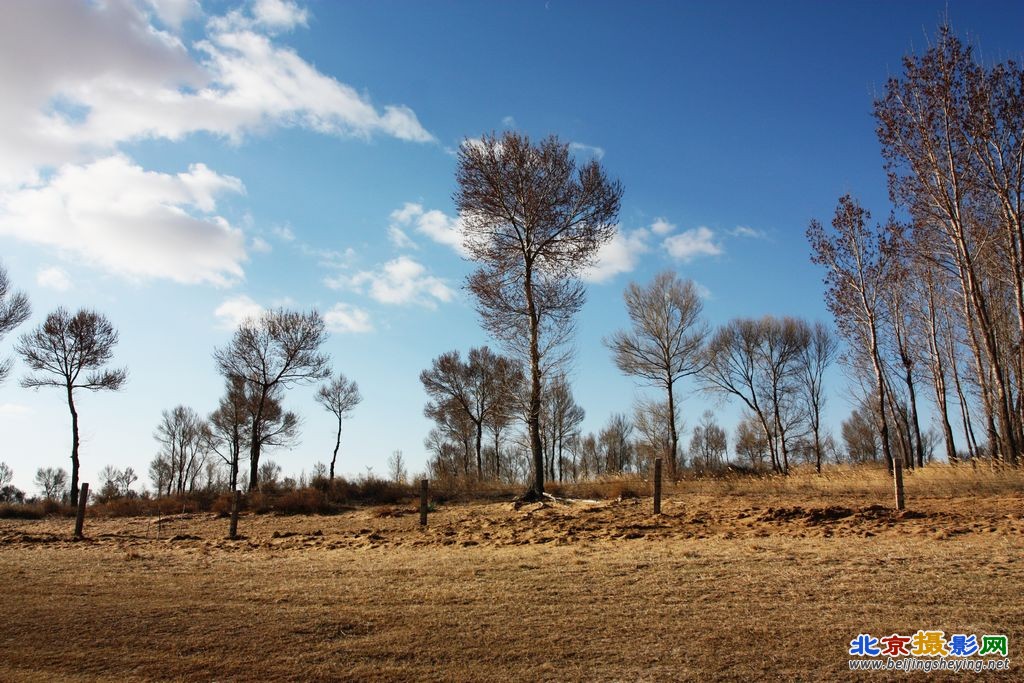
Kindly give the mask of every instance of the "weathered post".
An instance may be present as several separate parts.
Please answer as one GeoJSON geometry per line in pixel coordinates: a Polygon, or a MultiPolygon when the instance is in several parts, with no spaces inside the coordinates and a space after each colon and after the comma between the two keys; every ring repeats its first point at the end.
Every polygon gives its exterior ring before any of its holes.
{"type": "Polygon", "coordinates": [[[422,479],[420,483],[420,505],[419,509],[420,515],[420,520],[419,522],[421,526],[427,526],[428,500],[428,479],[422,479]]]}
{"type": "Polygon", "coordinates": [[[85,510],[89,491],[89,487],[88,483],[82,483],[79,495],[78,504],[74,534],[76,538],[83,538],[83,533],[85,510]]]}
{"type": "Polygon", "coordinates": [[[234,540],[237,538],[237,530],[240,505],[240,498],[241,494],[239,489],[234,489],[232,497],[232,501],[230,521],[229,532],[229,539],[234,540]]]}
{"type": "Polygon", "coordinates": [[[900,456],[893,459],[894,463],[894,471],[896,506],[898,511],[905,510],[905,500],[903,476],[902,459],[900,456]]]}
{"type": "Polygon", "coordinates": [[[658,515],[661,514],[661,501],[662,479],[662,458],[655,458],[654,465],[654,514],[658,515]]]}

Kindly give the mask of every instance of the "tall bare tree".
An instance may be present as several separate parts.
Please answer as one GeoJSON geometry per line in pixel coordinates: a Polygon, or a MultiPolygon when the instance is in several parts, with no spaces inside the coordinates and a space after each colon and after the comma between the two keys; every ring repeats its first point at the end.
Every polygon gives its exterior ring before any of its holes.
{"type": "Polygon", "coordinates": [[[330,373],[328,357],[319,351],[327,335],[323,320],[317,311],[301,312],[278,309],[266,312],[258,318],[243,322],[236,331],[228,345],[215,351],[214,357],[221,374],[227,378],[240,377],[246,382],[253,398],[252,419],[250,426],[250,467],[249,490],[255,490],[258,485],[259,461],[261,449],[268,436],[283,436],[290,421],[292,434],[298,420],[280,409],[280,395],[284,390],[296,385],[312,383],[327,377],[330,373]],[[267,421],[276,414],[280,427],[268,429],[267,421]]]}
{"type": "Polygon", "coordinates": [[[335,474],[335,467],[341,439],[343,422],[362,400],[357,383],[346,378],[344,374],[339,372],[330,382],[320,387],[315,397],[316,401],[333,414],[337,421],[336,441],[329,467],[329,481],[333,481],[335,474]]]}
{"type": "Polygon", "coordinates": [[[670,445],[668,461],[670,477],[675,478],[678,457],[678,434],[676,420],[676,397],[674,391],[676,381],[699,372],[703,358],[701,350],[708,333],[707,326],[701,318],[703,306],[697,287],[691,280],[682,280],[673,271],[663,271],[647,286],[630,283],[623,294],[633,329],[614,333],[605,343],[612,351],[616,365],[623,373],[641,378],[667,392],[667,411],[670,445]]]}
{"type": "Polygon", "coordinates": [[[476,297],[478,311],[487,330],[524,356],[530,371],[530,394],[527,420],[534,468],[533,497],[544,494],[544,458],[540,427],[544,363],[552,359],[548,356],[571,333],[573,318],[584,302],[584,290],[578,275],[595,259],[599,248],[613,238],[622,192],[621,183],[609,179],[596,158],[578,167],[566,144],[552,136],[535,144],[527,137],[511,131],[500,136],[492,134],[461,146],[458,159],[456,203],[464,230],[465,248],[481,267],[468,278],[468,288],[476,297]]]}
{"type": "Polygon", "coordinates": [[[876,417],[885,461],[891,466],[892,460],[887,412],[887,390],[881,346],[881,332],[886,313],[884,298],[893,281],[892,274],[896,252],[893,242],[898,226],[891,222],[885,227],[868,228],[870,213],[848,194],[839,200],[830,232],[817,219],[811,222],[807,235],[812,251],[811,261],[825,268],[826,303],[852,350],[864,349],[868,355],[875,380],[876,417]]]}
{"type": "MultiPolygon", "coordinates": [[[[6,269],[0,263],[0,342],[9,333],[27,319],[32,311],[26,293],[12,291],[6,269]]],[[[12,368],[12,361],[8,359],[0,360],[0,385],[6,380],[12,368]]]]}
{"type": "Polygon", "coordinates": [[[903,75],[888,80],[884,93],[875,103],[874,112],[892,199],[912,216],[915,247],[936,267],[944,270],[954,277],[968,345],[974,357],[974,379],[979,385],[990,444],[994,453],[1012,463],[1017,460],[1024,406],[1015,395],[1014,367],[1024,370],[1024,303],[1024,164],[1022,160],[1024,133],[1024,71],[1013,61],[986,68],[975,59],[971,48],[962,44],[948,26],[942,26],[926,53],[905,58],[903,75]]]}
{"type": "Polygon", "coordinates": [[[104,369],[113,356],[113,350],[119,335],[107,318],[97,312],[83,309],[72,316],[65,308],[59,308],[47,316],[44,322],[34,330],[21,336],[15,349],[33,373],[21,379],[21,385],[26,388],[53,387],[62,389],[65,393],[72,421],[71,478],[70,502],[77,506],[79,475],[79,418],[75,403],[74,392],[78,389],[93,391],[116,391],[122,388],[127,379],[127,369],[104,369]]]}

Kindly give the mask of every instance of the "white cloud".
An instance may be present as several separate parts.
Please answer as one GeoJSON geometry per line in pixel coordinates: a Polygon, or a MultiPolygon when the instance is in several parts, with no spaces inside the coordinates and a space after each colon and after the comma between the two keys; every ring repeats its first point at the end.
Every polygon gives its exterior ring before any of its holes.
{"type": "Polygon", "coordinates": [[[502,125],[507,128],[515,128],[517,124],[515,118],[510,115],[502,118],[502,125]]]}
{"type": "Polygon", "coordinates": [[[669,254],[674,258],[687,263],[700,256],[709,256],[720,255],[723,251],[722,247],[714,241],[714,232],[705,226],[701,226],[669,237],[663,241],[663,245],[669,254]]]}
{"type": "Polygon", "coordinates": [[[88,164],[63,166],[44,184],[0,194],[0,234],[56,248],[117,274],[137,279],[163,278],[185,283],[207,282],[225,286],[243,277],[242,261],[246,259],[243,233],[215,213],[216,196],[225,192],[242,193],[245,188],[237,178],[218,175],[202,164],[193,164],[186,173],[170,174],[148,172],[120,154],[88,164]]]}
{"type": "Polygon", "coordinates": [[[270,253],[273,249],[272,245],[268,241],[261,237],[257,236],[252,239],[250,247],[252,251],[259,253],[270,253]]]}
{"type": "Polygon", "coordinates": [[[257,24],[276,30],[290,30],[298,26],[306,26],[308,22],[308,11],[304,8],[300,8],[296,3],[285,0],[258,0],[253,7],[253,16],[257,24]]]}
{"type": "Polygon", "coordinates": [[[374,330],[369,315],[366,311],[345,303],[337,303],[323,315],[324,320],[329,330],[338,333],[365,333],[374,330]]]}
{"type": "Polygon", "coordinates": [[[598,160],[602,160],[605,155],[605,151],[602,147],[589,145],[572,141],[569,145],[570,150],[593,156],[598,160]]]}
{"type": "Polygon", "coordinates": [[[618,228],[612,240],[601,246],[595,263],[584,272],[582,277],[586,282],[599,283],[608,280],[618,274],[630,272],[634,270],[642,254],[649,251],[648,241],[649,233],[646,229],[638,229],[627,233],[618,228]]]}
{"type": "Polygon", "coordinates": [[[296,237],[294,232],[290,226],[284,225],[273,227],[271,231],[277,238],[283,241],[288,242],[294,241],[296,237]]]}
{"type": "Polygon", "coordinates": [[[333,289],[349,289],[366,294],[380,303],[395,305],[418,305],[435,310],[438,302],[450,302],[456,293],[446,284],[444,280],[429,274],[425,266],[406,256],[401,256],[384,264],[381,268],[371,271],[362,271],[351,276],[342,275],[325,278],[324,284],[333,289]]]}
{"type": "Polygon", "coordinates": [[[36,284],[42,287],[62,292],[70,290],[73,286],[69,276],[64,270],[58,267],[50,266],[39,270],[36,275],[36,284]]]}
{"type": "Polygon", "coordinates": [[[389,240],[396,248],[403,249],[418,249],[418,247],[414,241],[400,228],[392,224],[388,229],[388,234],[389,240]]]}
{"type": "Polygon", "coordinates": [[[678,227],[674,224],[669,222],[663,218],[659,217],[655,219],[650,228],[653,233],[657,235],[665,235],[674,231],[678,227]]]}
{"type": "Polygon", "coordinates": [[[214,315],[220,322],[219,326],[225,329],[234,329],[248,320],[256,319],[264,312],[264,308],[246,295],[238,295],[224,300],[214,311],[214,315]]]}
{"type": "Polygon", "coordinates": [[[145,4],[122,0],[109,2],[5,3],[0,30],[0,156],[0,186],[37,181],[41,169],[111,153],[120,143],[142,139],[177,139],[203,131],[238,141],[247,133],[261,132],[269,126],[302,127],[328,134],[366,138],[379,134],[417,142],[433,141],[412,110],[401,104],[376,107],[367,95],[315,68],[292,49],[279,44],[267,33],[304,24],[308,14],[292,2],[261,0],[248,12],[241,9],[208,21],[204,37],[191,46],[151,23],[151,13],[172,27],[195,13],[192,2],[152,0],[145,4]]]}
{"type": "Polygon", "coordinates": [[[448,246],[462,256],[469,256],[463,242],[463,232],[460,220],[437,210],[426,211],[422,205],[417,203],[407,202],[403,207],[392,212],[390,216],[393,228],[408,228],[426,236],[435,242],[448,246]]]}
{"type": "Polygon", "coordinates": [[[712,293],[710,289],[704,285],[698,282],[694,282],[695,286],[698,296],[702,299],[706,300],[710,300],[714,298],[712,293]]]}
{"type": "Polygon", "coordinates": [[[729,231],[729,234],[736,237],[742,237],[756,239],[763,239],[767,237],[767,235],[764,231],[746,226],[737,226],[737,227],[729,231]]]}

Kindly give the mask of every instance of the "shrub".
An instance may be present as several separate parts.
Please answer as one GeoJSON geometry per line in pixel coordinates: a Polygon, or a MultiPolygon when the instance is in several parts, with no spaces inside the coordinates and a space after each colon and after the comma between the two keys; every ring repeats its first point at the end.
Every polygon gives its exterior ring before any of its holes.
{"type": "Polygon", "coordinates": [[[2,503],[0,506],[0,518],[9,519],[42,519],[45,515],[42,504],[36,503],[20,503],[2,503]]]}

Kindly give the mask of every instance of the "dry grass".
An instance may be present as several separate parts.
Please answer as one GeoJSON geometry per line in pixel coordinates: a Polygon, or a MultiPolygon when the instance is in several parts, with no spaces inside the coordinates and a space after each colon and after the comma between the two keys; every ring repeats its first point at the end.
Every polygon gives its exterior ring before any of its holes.
{"type": "Polygon", "coordinates": [[[247,515],[240,520],[244,541],[225,541],[226,521],[213,514],[184,514],[161,521],[158,539],[156,518],[89,518],[86,541],[72,542],[69,519],[0,520],[0,569],[4,618],[0,623],[0,681],[179,680],[847,680],[846,645],[858,632],[913,632],[919,628],[1009,634],[1014,677],[1022,678],[1019,648],[1024,641],[1023,489],[986,474],[936,470],[908,476],[909,512],[894,514],[884,472],[791,477],[788,481],[739,479],[680,483],[658,518],[650,514],[650,499],[546,504],[468,503],[440,505],[423,530],[411,505],[362,508],[331,517],[247,515]]]}

